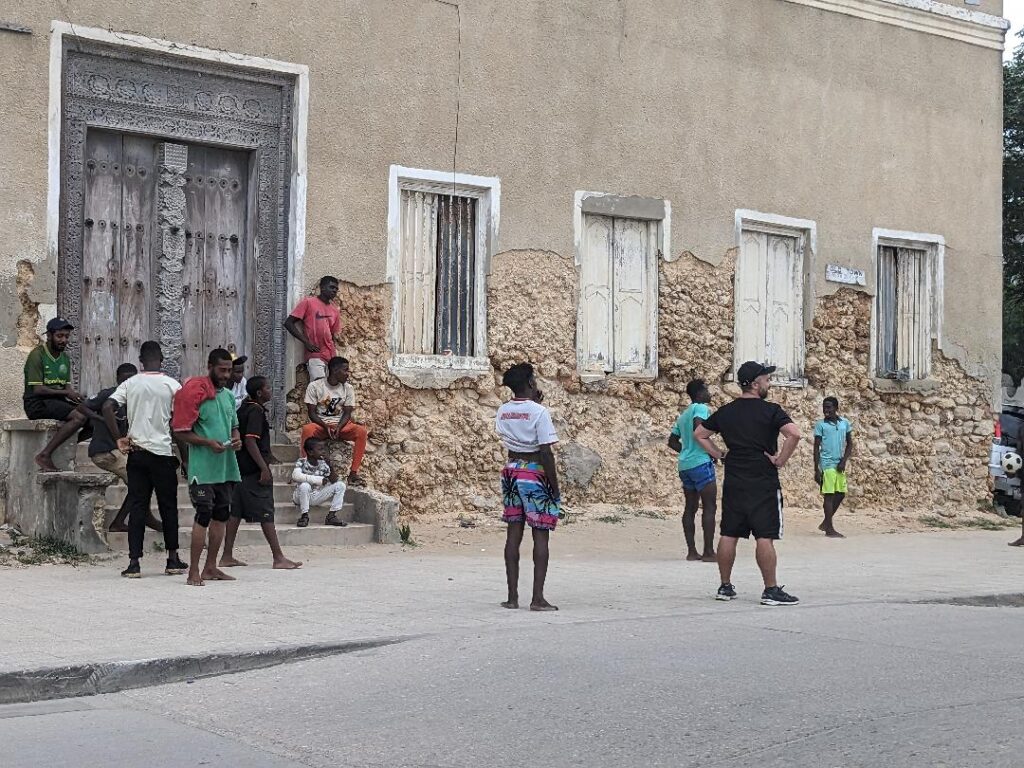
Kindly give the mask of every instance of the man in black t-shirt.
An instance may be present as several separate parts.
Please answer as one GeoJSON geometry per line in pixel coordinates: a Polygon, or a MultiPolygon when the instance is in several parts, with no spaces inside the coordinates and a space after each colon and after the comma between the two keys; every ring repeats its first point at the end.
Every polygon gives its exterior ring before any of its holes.
{"type": "Polygon", "coordinates": [[[777,558],[774,543],[783,534],[783,500],[778,471],[786,463],[798,444],[801,435],[792,420],[779,405],[766,400],[774,367],[750,361],[738,368],[737,379],[743,393],[732,402],[720,408],[695,429],[695,438],[713,458],[724,459],[725,472],[718,556],[721,584],[715,599],[732,601],[737,595],[731,579],[738,539],[754,535],[756,542],[756,559],[764,580],[761,603],[767,605],[792,605],[800,602],[797,598],[784,592],[775,579],[777,558]],[[720,451],[709,438],[715,433],[720,434],[726,443],[727,452],[720,451]],[[786,439],[781,449],[777,448],[780,433],[786,439]]]}
{"type": "Polygon", "coordinates": [[[273,478],[269,464],[278,463],[271,453],[270,442],[270,429],[266,405],[273,398],[269,380],[263,376],[254,376],[246,382],[247,397],[238,409],[239,430],[243,443],[237,454],[237,459],[241,481],[234,486],[231,503],[231,515],[227,524],[223,554],[219,563],[220,567],[244,566],[248,564],[233,557],[233,547],[241,521],[258,522],[271,549],[274,569],[298,569],[303,563],[287,559],[282,552],[274,521],[274,499],[273,478]]]}

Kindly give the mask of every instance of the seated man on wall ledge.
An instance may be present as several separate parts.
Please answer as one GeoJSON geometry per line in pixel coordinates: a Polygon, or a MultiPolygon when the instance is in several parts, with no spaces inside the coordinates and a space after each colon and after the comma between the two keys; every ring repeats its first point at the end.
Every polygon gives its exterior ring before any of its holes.
{"type": "Polygon", "coordinates": [[[72,436],[79,432],[79,440],[87,440],[91,435],[92,429],[87,416],[78,409],[84,398],[71,386],[71,363],[65,351],[75,326],[60,317],[49,320],[46,327],[46,341],[32,350],[27,357],[24,368],[25,386],[23,398],[25,414],[29,420],[51,419],[64,422],[40,453],[34,457],[35,462],[44,473],[58,471],[52,460],[52,453],[72,436]]]}
{"type": "Polygon", "coordinates": [[[353,443],[353,454],[351,470],[347,481],[349,486],[362,487],[366,485],[365,480],[358,474],[366,449],[368,431],[366,427],[353,421],[352,416],[356,403],[354,388],[348,381],[350,372],[348,359],[334,356],[327,363],[327,378],[314,380],[308,385],[304,399],[310,423],[304,426],[301,433],[301,455],[305,457],[305,443],[311,438],[326,440],[339,440],[353,443]]]}

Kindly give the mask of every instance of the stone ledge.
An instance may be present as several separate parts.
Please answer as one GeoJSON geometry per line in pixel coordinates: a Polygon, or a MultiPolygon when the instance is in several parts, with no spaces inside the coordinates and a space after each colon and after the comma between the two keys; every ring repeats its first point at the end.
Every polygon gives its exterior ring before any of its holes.
{"type": "Polygon", "coordinates": [[[62,422],[49,419],[43,419],[33,420],[25,418],[23,419],[13,419],[5,420],[2,424],[2,430],[13,432],[18,431],[39,432],[43,432],[58,428],[64,423],[62,422]]]}
{"type": "Polygon", "coordinates": [[[939,381],[931,379],[903,381],[876,377],[871,380],[876,392],[886,394],[920,394],[932,392],[938,390],[941,385],[939,381]]]}

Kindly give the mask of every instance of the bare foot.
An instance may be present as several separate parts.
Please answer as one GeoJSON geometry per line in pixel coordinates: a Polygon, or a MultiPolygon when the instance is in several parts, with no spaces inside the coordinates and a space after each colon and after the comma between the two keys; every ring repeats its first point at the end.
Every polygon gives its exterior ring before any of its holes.
{"type": "Polygon", "coordinates": [[[190,570],[186,580],[187,585],[194,586],[205,586],[204,582],[200,574],[194,571],[190,570]]]}
{"type": "Polygon", "coordinates": [[[717,563],[717,557],[716,553],[712,551],[711,553],[706,553],[702,556],[701,560],[706,563],[717,563]]]}
{"type": "Polygon", "coordinates": [[[41,454],[37,454],[33,459],[42,472],[55,472],[59,471],[55,464],[53,462],[50,456],[48,456],[41,454]]]}
{"type": "Polygon", "coordinates": [[[351,473],[348,477],[347,481],[349,486],[355,487],[359,487],[361,488],[366,487],[367,484],[364,478],[360,475],[356,473],[351,473]]]}
{"type": "Polygon", "coordinates": [[[1024,547],[1024,536],[1023,536],[1015,541],[1009,543],[1008,546],[1017,547],[1024,547]]]}
{"type": "Polygon", "coordinates": [[[211,569],[207,568],[202,572],[202,579],[209,581],[227,581],[236,580],[235,577],[231,576],[216,568],[211,569]]]}
{"type": "Polygon", "coordinates": [[[247,566],[247,563],[239,560],[231,556],[225,556],[220,559],[219,566],[222,567],[230,567],[247,566]]]}
{"type": "Polygon", "coordinates": [[[531,611],[559,611],[558,607],[553,605],[542,599],[542,600],[532,602],[530,608],[531,611]]]}
{"type": "Polygon", "coordinates": [[[701,557],[696,551],[692,551],[687,553],[686,557],[686,561],[700,561],[701,557]]]}
{"type": "Polygon", "coordinates": [[[123,523],[117,523],[115,522],[110,525],[107,532],[128,532],[128,527],[123,523]]]}
{"type": "Polygon", "coordinates": [[[826,537],[831,538],[835,538],[842,539],[846,537],[834,529],[825,531],[826,537]]]}
{"type": "MultiPolygon", "coordinates": [[[[292,561],[285,558],[282,559],[273,563],[273,569],[280,569],[291,570],[301,568],[303,562],[299,561],[292,561]]],[[[220,565],[224,565],[223,561],[220,565]]]]}
{"type": "Polygon", "coordinates": [[[502,608],[511,609],[518,609],[519,607],[518,600],[508,600],[500,604],[502,608]]]}
{"type": "Polygon", "coordinates": [[[154,531],[162,532],[163,528],[161,521],[154,516],[150,515],[146,522],[146,527],[154,531]]]}

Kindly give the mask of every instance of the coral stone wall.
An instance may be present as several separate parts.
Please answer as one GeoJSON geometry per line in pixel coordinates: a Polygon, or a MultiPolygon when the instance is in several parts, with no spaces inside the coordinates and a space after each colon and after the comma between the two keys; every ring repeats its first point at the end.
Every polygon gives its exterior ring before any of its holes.
{"type": "MultiPolygon", "coordinates": [[[[672,506],[680,500],[674,457],[664,443],[678,412],[687,405],[685,386],[690,377],[703,377],[710,383],[716,407],[739,392],[727,379],[732,367],[733,291],[733,251],[715,267],[685,252],[677,261],[660,264],[659,329],[659,378],[654,382],[610,378],[598,383],[583,383],[577,374],[575,348],[577,281],[573,259],[548,251],[513,251],[494,256],[488,295],[489,350],[494,376],[457,382],[448,389],[428,390],[407,388],[387,371],[391,286],[359,287],[345,283],[339,295],[344,325],[339,353],[350,359],[359,401],[356,417],[372,429],[364,473],[375,487],[400,499],[404,515],[455,514],[474,509],[497,511],[499,504],[497,473],[504,457],[493,431],[494,412],[507,395],[500,387],[500,371],[524,359],[536,365],[561,441],[558,453],[567,504],[614,503],[638,506],[672,506]]],[[[881,392],[869,372],[871,296],[847,288],[816,300],[806,335],[806,387],[773,389],[771,396],[785,407],[806,437],[782,477],[788,505],[815,506],[820,502],[813,481],[811,435],[823,396],[836,395],[855,429],[856,452],[850,467],[851,503],[885,509],[925,510],[970,505],[986,495],[988,445],[993,427],[988,384],[972,378],[936,350],[933,365],[934,388],[923,392],[881,392]]],[[[298,429],[304,420],[303,378],[289,396],[289,429],[298,429]]]]}

